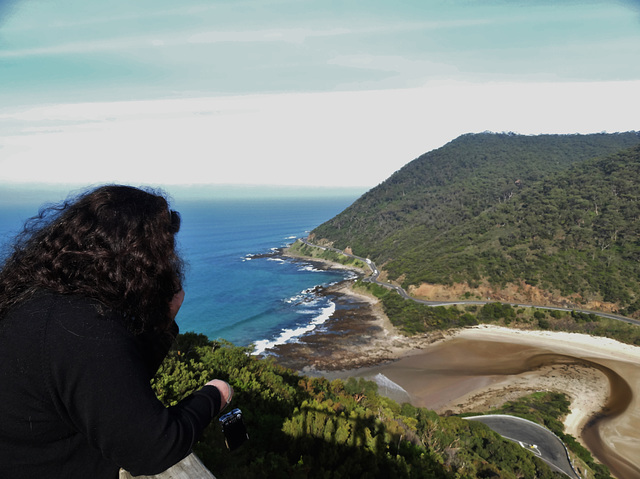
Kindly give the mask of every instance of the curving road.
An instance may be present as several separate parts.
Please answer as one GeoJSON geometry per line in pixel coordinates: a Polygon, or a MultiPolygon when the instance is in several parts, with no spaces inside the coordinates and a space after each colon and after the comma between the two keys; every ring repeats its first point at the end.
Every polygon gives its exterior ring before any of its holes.
{"type": "MultiPolygon", "coordinates": [[[[371,271],[371,276],[363,279],[363,281],[371,282],[386,288],[395,290],[404,298],[423,304],[434,307],[439,306],[466,305],[485,305],[493,301],[431,301],[418,299],[409,295],[402,287],[385,282],[379,281],[378,277],[380,273],[375,264],[370,259],[351,254],[336,248],[317,245],[310,242],[304,237],[299,240],[308,246],[336,252],[343,255],[360,260],[367,264],[371,271]]],[[[588,314],[594,314],[598,316],[617,320],[638,326],[640,326],[640,321],[617,314],[580,309],[517,303],[508,303],[515,307],[534,307],[544,309],[566,311],[575,311],[588,314]]]]}
{"type": "Polygon", "coordinates": [[[505,438],[518,443],[524,448],[536,455],[556,470],[563,473],[572,478],[580,479],[569,459],[567,451],[562,441],[553,432],[538,424],[515,416],[503,415],[484,415],[464,418],[468,420],[481,422],[505,438]]]}

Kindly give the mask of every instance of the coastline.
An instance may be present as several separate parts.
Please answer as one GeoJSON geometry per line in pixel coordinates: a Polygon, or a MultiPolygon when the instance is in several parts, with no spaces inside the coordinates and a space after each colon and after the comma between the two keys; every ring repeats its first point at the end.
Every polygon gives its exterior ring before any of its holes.
{"type": "MultiPolygon", "coordinates": [[[[279,363],[305,374],[333,378],[360,377],[388,381],[403,399],[443,414],[489,411],[509,400],[540,390],[562,392],[569,396],[571,413],[564,419],[565,431],[587,446],[599,460],[609,466],[615,477],[639,477],[640,469],[634,459],[640,456],[639,434],[640,426],[640,348],[624,344],[610,339],[582,334],[516,329],[485,325],[459,330],[430,333],[414,337],[403,336],[394,329],[375,298],[351,289],[352,280],[325,289],[322,294],[331,295],[338,305],[334,317],[321,328],[301,338],[295,343],[282,345],[271,350],[279,363]],[[481,351],[488,366],[483,370],[469,371],[469,364],[454,359],[462,347],[467,358],[470,346],[481,351]],[[446,359],[446,374],[428,369],[435,361],[446,359]],[[525,361],[512,372],[506,366],[513,363],[514,357],[525,361]],[[511,351],[512,357],[499,357],[491,351],[511,351]],[[620,394],[626,386],[628,393],[620,394]]],[[[337,267],[332,262],[313,261],[329,267],[337,267]]]]}
{"type": "Polygon", "coordinates": [[[355,291],[350,288],[352,280],[348,280],[323,289],[321,294],[330,295],[337,308],[331,318],[320,327],[298,338],[296,342],[280,344],[268,350],[269,354],[274,355],[280,364],[308,375],[320,375],[335,376],[343,372],[347,373],[395,361],[455,334],[450,332],[435,332],[413,337],[408,337],[398,333],[393,327],[375,298],[355,291]]]}

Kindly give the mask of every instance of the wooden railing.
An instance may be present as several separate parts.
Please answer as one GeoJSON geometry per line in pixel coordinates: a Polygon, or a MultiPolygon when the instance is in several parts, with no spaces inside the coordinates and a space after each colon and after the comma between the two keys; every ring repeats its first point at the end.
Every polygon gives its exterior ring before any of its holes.
{"type": "Polygon", "coordinates": [[[191,454],[167,470],[159,474],[155,475],[132,476],[131,474],[126,471],[121,469],[120,472],[119,479],[215,479],[215,476],[206,468],[195,454],[191,453],[191,454]]]}

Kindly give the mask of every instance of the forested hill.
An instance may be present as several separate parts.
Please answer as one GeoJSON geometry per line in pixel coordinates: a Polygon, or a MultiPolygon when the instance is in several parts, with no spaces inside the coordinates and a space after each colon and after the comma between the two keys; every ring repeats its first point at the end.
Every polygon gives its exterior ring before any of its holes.
{"type": "Polygon", "coordinates": [[[465,135],[409,163],[333,219],[315,229],[311,235],[317,241],[327,241],[340,248],[350,247],[355,254],[371,258],[393,279],[397,279],[406,287],[424,282],[441,284],[464,283],[471,290],[483,283],[498,287],[526,283],[580,303],[595,300],[612,302],[631,313],[640,307],[637,281],[640,248],[638,232],[640,165],[640,132],[611,134],[530,136],[486,133],[465,135]]]}

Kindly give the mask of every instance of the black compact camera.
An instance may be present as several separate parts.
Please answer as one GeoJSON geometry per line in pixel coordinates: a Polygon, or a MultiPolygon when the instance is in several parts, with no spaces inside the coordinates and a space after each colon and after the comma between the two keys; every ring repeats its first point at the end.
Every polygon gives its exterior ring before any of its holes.
{"type": "Polygon", "coordinates": [[[226,444],[229,450],[233,451],[249,439],[242,417],[242,413],[240,409],[236,408],[220,417],[219,420],[225,439],[226,444]]]}

